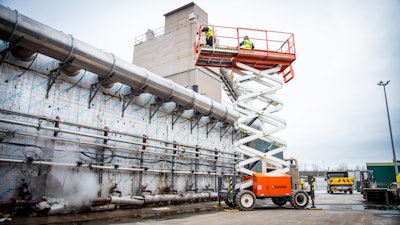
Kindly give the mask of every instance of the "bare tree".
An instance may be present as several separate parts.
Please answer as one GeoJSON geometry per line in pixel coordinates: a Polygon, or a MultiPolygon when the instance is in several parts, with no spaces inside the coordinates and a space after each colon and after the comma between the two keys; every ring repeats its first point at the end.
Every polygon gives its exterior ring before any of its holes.
{"type": "Polygon", "coordinates": [[[312,169],[315,173],[316,172],[320,170],[320,168],[318,164],[314,162],[312,165],[312,169]]]}
{"type": "Polygon", "coordinates": [[[342,170],[348,170],[348,168],[347,163],[342,162],[339,166],[339,168],[337,169],[342,170]]]}

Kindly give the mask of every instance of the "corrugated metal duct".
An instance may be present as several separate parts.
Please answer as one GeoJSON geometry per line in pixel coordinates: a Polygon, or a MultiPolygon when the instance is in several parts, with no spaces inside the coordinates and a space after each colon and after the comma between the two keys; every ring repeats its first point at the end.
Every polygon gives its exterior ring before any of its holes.
{"type": "Polygon", "coordinates": [[[5,41],[10,42],[17,42],[19,46],[30,49],[64,62],[71,62],[73,67],[85,69],[98,75],[100,79],[123,83],[131,87],[136,90],[140,90],[152,94],[165,101],[172,101],[187,109],[193,109],[197,112],[203,115],[208,115],[220,121],[224,121],[233,124],[240,117],[240,113],[195,92],[171,81],[163,78],[143,68],[127,62],[116,57],[112,54],[103,51],[87,44],[69,35],[63,33],[18,13],[18,11],[10,9],[0,5],[0,38],[5,41]]]}

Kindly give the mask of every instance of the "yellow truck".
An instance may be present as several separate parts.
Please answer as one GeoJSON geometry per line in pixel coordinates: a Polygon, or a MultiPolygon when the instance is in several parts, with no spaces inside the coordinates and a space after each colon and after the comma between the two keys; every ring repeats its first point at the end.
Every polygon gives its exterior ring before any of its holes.
{"type": "Polygon", "coordinates": [[[339,171],[327,171],[326,173],[327,191],[328,193],[332,194],[337,192],[341,192],[353,194],[354,179],[353,177],[349,177],[348,173],[349,172],[345,170],[341,170],[339,171]]]}

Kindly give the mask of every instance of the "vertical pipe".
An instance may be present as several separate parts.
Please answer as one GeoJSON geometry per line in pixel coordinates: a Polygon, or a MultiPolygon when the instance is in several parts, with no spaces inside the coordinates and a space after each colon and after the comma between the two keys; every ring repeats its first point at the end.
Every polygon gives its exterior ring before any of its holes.
{"type": "Polygon", "coordinates": [[[143,141],[144,145],[142,145],[142,150],[145,150],[146,149],[147,137],[148,136],[144,135],[143,136],[142,143],[143,141]]]}
{"type": "MultiPolygon", "coordinates": [[[[98,178],[100,187],[102,187],[103,183],[103,171],[104,171],[101,167],[98,171],[98,178]]],[[[103,167],[104,165],[104,152],[105,148],[103,146],[100,150],[100,166],[103,167]]],[[[102,135],[107,137],[109,132],[109,128],[106,126],[105,125],[105,129],[102,135]]],[[[101,192],[101,188],[98,192],[98,197],[100,197],[102,196],[101,192]]],[[[107,144],[107,140],[105,137],[103,140],[103,144],[107,144]]]]}
{"type": "MultiPolygon", "coordinates": [[[[59,128],[60,122],[60,117],[58,116],[56,116],[55,127],[55,128],[59,128]]],[[[60,130],[56,130],[55,132],[54,130],[53,136],[56,137],[58,135],[59,131],[60,130]]]]}
{"type": "MultiPolygon", "coordinates": [[[[198,172],[199,170],[199,147],[197,144],[195,150],[196,151],[195,158],[196,156],[195,163],[195,172],[198,172]]],[[[194,180],[195,186],[195,190],[197,193],[198,189],[198,175],[195,173],[194,177],[195,181],[194,180]]]]}
{"type": "MultiPolygon", "coordinates": [[[[100,189],[98,192],[98,197],[102,197],[101,192],[103,181],[103,170],[104,169],[100,168],[98,170],[98,181],[101,188],[100,189]]],[[[100,151],[100,166],[103,167],[104,165],[104,148],[101,148],[100,151]]]]}
{"type": "Polygon", "coordinates": [[[215,154],[214,158],[215,162],[214,160],[214,171],[217,172],[217,168],[218,154],[218,149],[215,149],[214,156],[215,154]]]}
{"type": "Polygon", "coordinates": [[[175,141],[173,141],[173,149],[174,147],[172,159],[171,178],[171,188],[174,190],[176,190],[174,183],[174,179],[175,163],[177,151],[176,148],[177,150],[177,142],[175,141]]]}
{"type": "Polygon", "coordinates": [[[217,188],[217,175],[216,175],[218,170],[218,166],[217,168],[218,162],[218,153],[219,153],[218,149],[215,149],[214,155],[215,154],[214,158],[215,160],[214,165],[214,169],[215,175],[213,175],[214,181],[214,190],[218,189],[217,188]]]}
{"type": "MultiPolygon", "coordinates": [[[[108,137],[109,132],[109,128],[106,126],[105,125],[104,136],[107,137],[108,137]]],[[[104,138],[103,140],[103,144],[107,144],[108,139],[104,138]]]]}
{"type": "MultiPolygon", "coordinates": [[[[138,195],[140,195],[142,194],[143,186],[143,177],[144,173],[143,171],[139,171],[139,186],[138,195]]],[[[142,142],[143,142],[142,149],[143,150],[145,150],[146,149],[147,137],[146,135],[143,135],[142,142]]],[[[140,168],[143,168],[144,164],[143,163],[144,152],[142,151],[140,154],[140,168]]]]}
{"type": "Polygon", "coordinates": [[[234,161],[236,165],[238,161],[238,159],[237,161],[238,156],[236,152],[234,154],[234,161]]]}

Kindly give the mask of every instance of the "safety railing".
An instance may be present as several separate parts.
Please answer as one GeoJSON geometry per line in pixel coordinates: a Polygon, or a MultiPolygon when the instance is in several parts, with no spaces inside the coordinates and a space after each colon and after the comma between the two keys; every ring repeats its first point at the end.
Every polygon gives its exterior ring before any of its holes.
{"type": "Polygon", "coordinates": [[[151,40],[155,38],[164,34],[165,34],[165,27],[161,27],[153,30],[149,29],[148,29],[146,33],[136,37],[135,39],[135,43],[133,44],[137,45],[142,43],[148,40],[151,40]]]}
{"type": "Polygon", "coordinates": [[[198,51],[200,47],[206,45],[206,33],[202,31],[203,27],[208,27],[213,30],[214,38],[214,42],[213,47],[217,48],[221,48],[243,50],[239,43],[245,38],[243,37],[248,36],[253,43],[254,47],[253,51],[275,52],[279,53],[292,54],[296,54],[294,39],[294,35],[293,33],[265,30],[246,28],[237,28],[220,26],[210,25],[201,25],[198,31],[196,40],[195,45],[195,52],[199,52],[198,51]]]}

